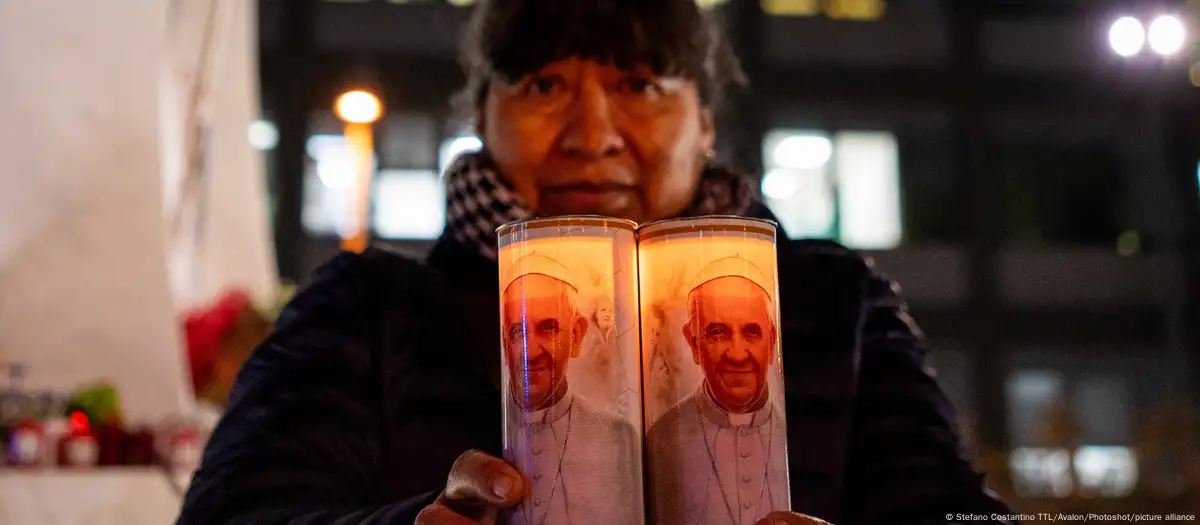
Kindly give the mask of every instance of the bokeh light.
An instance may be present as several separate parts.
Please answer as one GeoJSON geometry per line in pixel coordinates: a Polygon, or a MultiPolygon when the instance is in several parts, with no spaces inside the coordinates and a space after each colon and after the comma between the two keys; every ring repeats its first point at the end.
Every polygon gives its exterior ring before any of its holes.
{"type": "Polygon", "coordinates": [[[1141,22],[1132,17],[1122,17],[1112,24],[1109,31],[1109,43],[1115,53],[1123,57],[1130,57],[1139,53],[1145,45],[1146,37],[1145,30],[1141,22]]]}
{"type": "Polygon", "coordinates": [[[277,127],[271,122],[264,120],[257,120],[248,125],[247,136],[248,140],[252,147],[258,150],[265,151],[272,150],[277,146],[279,138],[279,133],[277,127]]]}
{"type": "Polygon", "coordinates": [[[382,115],[382,105],[378,97],[371,93],[363,90],[354,90],[344,93],[338,97],[335,106],[336,112],[341,119],[349,123],[367,124],[375,121],[382,115]]]}
{"type": "Polygon", "coordinates": [[[1169,56],[1177,54],[1183,47],[1186,40],[1186,29],[1181,19],[1173,15],[1163,15],[1154,20],[1149,27],[1148,40],[1151,48],[1160,55],[1169,56]]]}

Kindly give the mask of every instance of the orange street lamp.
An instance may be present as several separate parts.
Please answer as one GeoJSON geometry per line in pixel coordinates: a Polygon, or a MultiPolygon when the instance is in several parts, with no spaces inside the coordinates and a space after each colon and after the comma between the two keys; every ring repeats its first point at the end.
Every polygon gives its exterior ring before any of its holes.
{"type": "Polygon", "coordinates": [[[373,133],[372,124],[380,118],[383,112],[382,103],[376,95],[366,90],[351,90],[340,95],[335,102],[335,112],[345,123],[344,133],[355,167],[355,190],[352,194],[352,202],[348,208],[350,216],[342,235],[342,248],[347,251],[360,252],[364,251],[368,241],[371,183],[373,172],[373,133]]]}

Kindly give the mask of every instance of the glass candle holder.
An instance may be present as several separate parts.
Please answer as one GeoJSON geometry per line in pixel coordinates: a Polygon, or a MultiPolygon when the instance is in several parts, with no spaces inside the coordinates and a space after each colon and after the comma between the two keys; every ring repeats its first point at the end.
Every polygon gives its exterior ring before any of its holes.
{"type": "Polygon", "coordinates": [[[773,511],[790,511],[783,378],[781,363],[775,225],[768,221],[729,217],[703,217],[650,223],[639,228],[640,309],[642,337],[647,494],[650,523],[720,524],[751,525],[773,511]]]}
{"type": "Polygon", "coordinates": [[[509,224],[498,229],[498,247],[503,381],[504,457],[521,471],[531,485],[521,506],[506,513],[509,525],[580,524],[613,525],[644,523],[640,369],[636,229],[634,222],[601,217],[560,217],[509,224]]]}

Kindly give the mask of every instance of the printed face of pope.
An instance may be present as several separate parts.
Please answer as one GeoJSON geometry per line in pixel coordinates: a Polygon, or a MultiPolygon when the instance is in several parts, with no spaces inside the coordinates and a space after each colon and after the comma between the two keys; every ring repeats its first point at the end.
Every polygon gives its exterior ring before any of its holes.
{"type": "Polygon", "coordinates": [[[749,279],[737,276],[725,276],[708,281],[693,289],[689,296],[689,322],[683,326],[683,334],[692,350],[694,362],[702,368],[710,390],[717,403],[731,413],[747,413],[759,409],[765,401],[767,393],[767,372],[775,360],[776,329],[770,314],[771,302],[766,291],[749,279]]]}
{"type": "Polygon", "coordinates": [[[565,393],[567,365],[570,359],[579,355],[581,343],[588,328],[587,318],[580,314],[578,307],[578,292],[566,282],[541,274],[531,274],[516,278],[502,293],[502,321],[504,354],[507,361],[512,394],[516,403],[524,409],[536,411],[548,408],[565,393]]]}

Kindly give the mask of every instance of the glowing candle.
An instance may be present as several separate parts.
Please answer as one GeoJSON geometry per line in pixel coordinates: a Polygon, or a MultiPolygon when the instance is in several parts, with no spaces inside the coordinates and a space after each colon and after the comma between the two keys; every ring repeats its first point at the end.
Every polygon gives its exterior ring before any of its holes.
{"type": "Polygon", "coordinates": [[[638,233],[644,398],[649,515],[652,523],[755,523],[771,511],[790,510],[783,380],[780,363],[775,228],[771,222],[728,217],[704,217],[643,224],[638,233]]]}
{"type": "Polygon", "coordinates": [[[531,482],[525,502],[507,515],[508,524],[533,525],[564,523],[633,524],[644,523],[642,471],[641,407],[635,223],[600,217],[560,217],[506,225],[498,230],[503,378],[504,455],[531,482]]]}

